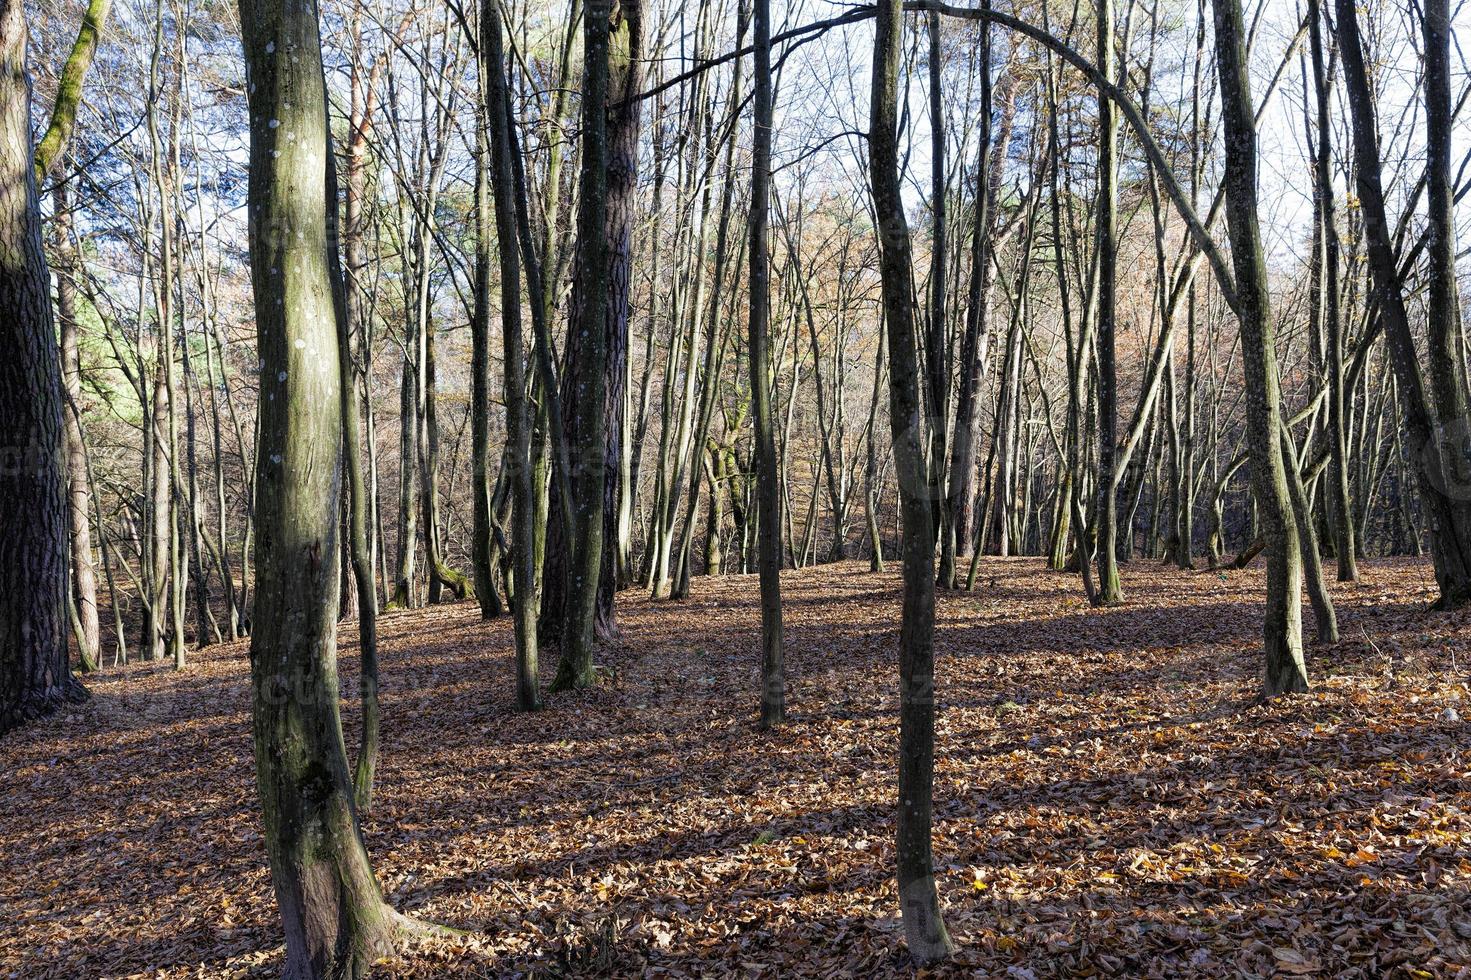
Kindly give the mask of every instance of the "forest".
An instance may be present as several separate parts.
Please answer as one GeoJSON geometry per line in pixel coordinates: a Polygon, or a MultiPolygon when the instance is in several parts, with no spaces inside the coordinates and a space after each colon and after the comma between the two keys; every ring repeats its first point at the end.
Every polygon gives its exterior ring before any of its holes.
{"type": "Polygon", "coordinates": [[[1471,10],[1439,0],[0,0],[0,447],[0,976],[17,978],[704,977],[1471,977],[1471,367],[1458,228],[1471,219],[1471,10]]]}

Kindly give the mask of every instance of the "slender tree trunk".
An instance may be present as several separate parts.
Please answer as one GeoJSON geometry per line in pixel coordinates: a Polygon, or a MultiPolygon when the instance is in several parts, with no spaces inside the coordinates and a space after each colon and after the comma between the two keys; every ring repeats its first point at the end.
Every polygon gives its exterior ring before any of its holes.
{"type": "Polygon", "coordinates": [[[71,596],[80,627],[78,636],[82,669],[87,672],[96,668],[100,658],[100,622],[97,600],[97,579],[92,557],[90,514],[91,506],[84,437],[81,421],[81,378],[75,278],[78,258],[71,234],[71,205],[67,183],[57,183],[52,193],[57,286],[56,293],[56,315],[60,331],[61,370],[64,388],[63,418],[65,435],[71,556],[71,596]]]}
{"type": "Polygon", "coordinates": [[[1354,581],[1358,578],[1352,504],[1348,486],[1344,394],[1344,344],[1339,299],[1339,241],[1333,185],[1331,85],[1325,65],[1322,26],[1326,16],[1323,0],[1313,0],[1308,20],[1317,117],[1316,121],[1314,170],[1320,246],[1315,256],[1320,268],[1317,302],[1326,344],[1329,391],[1328,433],[1330,458],[1326,497],[1340,581],[1354,581]]]}
{"type": "MultiPolygon", "coordinates": [[[[361,741],[353,779],[356,809],[365,815],[372,807],[380,735],[379,668],[377,640],[378,599],[368,535],[370,501],[361,446],[363,436],[355,385],[356,370],[352,353],[355,328],[366,329],[357,323],[357,303],[350,293],[354,282],[339,272],[343,267],[336,244],[340,237],[352,240],[358,229],[348,236],[336,235],[337,225],[335,160],[328,156],[327,185],[333,195],[328,210],[328,268],[336,325],[342,458],[347,494],[347,549],[357,601],[360,656],[359,692],[362,715],[361,741]]],[[[347,215],[349,224],[354,226],[360,217],[349,207],[347,215]]],[[[354,167],[354,155],[350,151],[347,164],[354,167]]]]}
{"type": "Polygon", "coordinates": [[[1267,561],[1267,605],[1264,623],[1265,665],[1263,692],[1266,697],[1308,689],[1301,639],[1301,593],[1303,576],[1299,547],[1299,530],[1290,498],[1281,438],[1282,420],[1273,322],[1258,217],[1257,194],[1257,145],[1240,0],[1213,0],[1218,70],[1221,91],[1226,153],[1225,170],[1226,212],[1231,241],[1247,397],[1247,428],[1254,495],[1266,539],[1267,561]]]}
{"type": "Polygon", "coordinates": [[[522,711],[539,709],[537,614],[535,591],[533,500],[529,415],[525,398],[526,382],[520,294],[520,267],[515,242],[516,235],[510,113],[505,81],[504,46],[500,9],[496,0],[483,0],[481,11],[481,65],[488,152],[497,239],[499,245],[504,379],[507,436],[506,459],[511,484],[513,521],[511,551],[514,625],[517,654],[517,702],[522,711]]]}
{"type": "Polygon", "coordinates": [[[753,17],[755,47],[751,208],[748,231],[750,304],[748,347],[753,424],[758,559],[762,616],[762,679],[760,723],[766,730],[781,725],[785,719],[784,637],[780,580],[781,557],[781,500],[771,403],[769,223],[773,105],[769,0],[754,0],[753,17]]]}
{"type": "MultiPolygon", "coordinates": [[[[1101,90],[1098,99],[1099,127],[1099,183],[1096,225],[1098,276],[1097,286],[1099,406],[1099,465],[1097,522],[1098,603],[1108,605],[1122,601],[1122,592],[1117,563],[1117,483],[1115,479],[1117,444],[1117,373],[1115,359],[1116,322],[1117,200],[1117,131],[1116,112],[1113,102],[1101,90]]],[[[1112,0],[1098,0],[1097,23],[1097,65],[1108,83],[1116,78],[1113,23],[1114,9],[1112,0]]]]}
{"type": "Polygon", "coordinates": [[[934,751],[934,632],[935,576],[933,505],[939,494],[938,474],[927,464],[912,302],[912,257],[900,186],[898,134],[898,95],[902,40],[902,0],[885,0],[879,5],[873,62],[869,147],[872,190],[879,237],[883,314],[889,338],[891,431],[899,476],[903,530],[904,594],[899,657],[901,691],[897,836],[896,841],[897,876],[903,924],[911,958],[921,966],[943,959],[954,950],[941,916],[931,840],[934,751]]]}

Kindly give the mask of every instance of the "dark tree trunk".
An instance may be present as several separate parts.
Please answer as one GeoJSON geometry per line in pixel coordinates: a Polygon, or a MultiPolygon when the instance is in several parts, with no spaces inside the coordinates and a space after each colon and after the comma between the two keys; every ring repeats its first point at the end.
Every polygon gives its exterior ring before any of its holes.
{"type": "Polygon", "coordinates": [[[883,313],[889,340],[891,429],[899,481],[903,530],[904,592],[899,655],[901,702],[896,853],[899,900],[910,957],[921,966],[941,960],[954,950],[941,916],[931,843],[934,754],[934,647],[935,571],[933,509],[939,494],[938,475],[927,462],[914,322],[911,245],[901,194],[898,139],[898,95],[902,40],[902,0],[885,0],[879,5],[873,64],[870,128],[870,172],[879,239],[883,313]]]}
{"type": "Polygon", "coordinates": [[[573,455],[570,487],[559,488],[571,496],[574,532],[558,551],[564,559],[559,665],[552,689],[583,688],[595,683],[593,652],[596,614],[603,567],[607,444],[608,338],[609,251],[606,234],[610,155],[606,112],[609,100],[611,30],[609,6],[593,3],[584,8],[584,72],[582,122],[582,165],[571,323],[566,384],[570,433],[567,443],[573,455]]]}
{"type": "Polygon", "coordinates": [[[753,424],[757,541],[762,617],[760,724],[767,729],[783,724],[785,716],[784,636],[780,582],[781,554],[781,494],[771,405],[769,220],[773,105],[769,0],[755,0],[753,18],[755,44],[751,207],[748,234],[750,291],[751,295],[748,338],[753,424]]]}
{"type": "MultiPolygon", "coordinates": [[[[595,595],[594,626],[597,636],[608,640],[616,635],[614,597],[617,586],[616,547],[625,406],[635,212],[637,202],[638,148],[643,100],[630,97],[642,89],[642,0],[629,0],[618,5],[615,21],[609,24],[607,95],[599,154],[606,154],[599,180],[606,198],[601,208],[606,282],[599,293],[605,304],[599,315],[604,330],[597,369],[604,407],[599,431],[603,438],[601,487],[604,499],[602,542],[595,595]]],[[[575,457],[571,460],[574,473],[589,473],[599,454],[581,456],[582,422],[576,409],[583,395],[592,391],[584,372],[592,370],[591,348],[582,329],[569,331],[560,404],[573,406],[564,416],[565,439],[575,457]]],[[[570,619],[566,592],[568,546],[562,526],[548,522],[539,635],[549,643],[565,644],[564,624],[570,619]]],[[[584,245],[579,245],[573,303],[576,318],[589,280],[583,271],[584,245]]],[[[563,488],[555,479],[551,487],[550,512],[557,513],[563,488]]]]}
{"type": "Polygon", "coordinates": [[[1444,270],[1454,262],[1454,245],[1444,208],[1449,204],[1447,147],[1449,121],[1448,82],[1440,78],[1448,29],[1437,17],[1446,9],[1443,2],[1426,11],[1427,49],[1427,181],[1431,186],[1431,302],[1429,347],[1432,380],[1429,391],[1421,370],[1386,211],[1374,107],[1354,0],[1337,0],[1336,23],[1352,126],[1356,183],[1362,213],[1364,242],[1399,396],[1406,449],[1429,521],[1440,608],[1453,608],[1471,601],[1471,474],[1467,470],[1471,432],[1467,424],[1464,382],[1458,382],[1461,351],[1445,346],[1460,335],[1459,324],[1439,322],[1454,310],[1454,285],[1444,270]]]}
{"type": "Polygon", "coordinates": [[[0,196],[0,348],[7,352],[0,360],[0,547],[0,734],[65,702],[83,699],[87,691],[72,677],[67,650],[68,527],[62,460],[63,390],[46,260],[43,251],[30,128],[29,83],[25,70],[27,35],[24,6],[19,0],[0,0],[0,185],[7,189],[0,196]]]}
{"type": "Polygon", "coordinates": [[[1325,0],[1313,0],[1309,18],[1311,58],[1316,102],[1315,156],[1314,160],[1316,209],[1318,216],[1319,247],[1315,257],[1319,266],[1319,287],[1315,299],[1327,349],[1329,396],[1328,433],[1330,455],[1326,499],[1338,566],[1338,581],[1354,581],[1358,579],[1353,513],[1348,484],[1344,376],[1344,343],[1339,300],[1339,260],[1340,254],[1332,171],[1332,110],[1331,87],[1325,65],[1322,24],[1326,21],[1325,0]]]}
{"type": "MultiPolygon", "coordinates": [[[[511,485],[513,526],[511,548],[514,627],[517,653],[517,703],[524,711],[540,708],[534,559],[533,494],[530,448],[530,420],[525,397],[526,379],[520,295],[520,267],[516,242],[515,192],[510,129],[512,123],[505,83],[504,46],[500,9],[495,0],[483,0],[481,12],[481,66],[487,141],[489,188],[481,186],[483,216],[486,189],[493,194],[495,225],[499,250],[507,440],[506,459],[511,485]]],[[[477,439],[485,436],[487,406],[477,400],[475,410],[483,417],[477,428],[477,439]]],[[[488,323],[481,328],[486,336],[476,342],[488,347],[488,323]]],[[[476,379],[482,391],[488,388],[488,380],[476,379]]],[[[488,352],[478,355],[482,363],[488,361],[488,352]]],[[[490,230],[482,224],[482,235],[490,230]]],[[[481,488],[477,477],[477,495],[481,488]]]]}
{"type": "MultiPolygon", "coordinates": [[[[1099,126],[1099,183],[1096,224],[1098,277],[1097,285],[1099,409],[1099,468],[1096,522],[1097,529],[1098,603],[1107,605],[1122,601],[1122,592],[1117,564],[1116,543],[1118,521],[1116,469],[1117,437],[1117,377],[1115,359],[1116,313],[1117,132],[1114,104],[1101,90],[1098,97],[1099,126]]],[[[1106,82],[1114,81],[1116,60],[1114,49],[1112,0],[1099,0],[1097,15],[1097,64],[1106,82]]]]}

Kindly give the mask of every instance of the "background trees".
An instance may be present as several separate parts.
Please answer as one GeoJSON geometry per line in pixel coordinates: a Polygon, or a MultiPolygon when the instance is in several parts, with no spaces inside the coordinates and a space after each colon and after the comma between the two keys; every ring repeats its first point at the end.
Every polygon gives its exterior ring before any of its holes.
{"type": "MultiPolygon", "coordinates": [[[[785,567],[899,547],[892,440],[869,422],[886,376],[874,218],[866,202],[866,79],[846,40],[868,10],[810,31],[797,8],[773,10],[773,71],[754,72],[753,11],[732,0],[693,12],[671,4],[618,5],[610,22],[622,58],[605,118],[623,163],[610,164],[608,350],[627,349],[608,377],[599,623],[609,633],[611,585],[636,579],[676,597],[692,573],[755,571],[763,541],[785,567]],[[752,97],[770,81],[774,106],[768,244],[751,259],[749,175],[759,131],[752,97]],[[774,495],[762,533],[759,421],[769,415],[774,495]],[[746,297],[771,270],[764,344],[750,342],[746,297]],[[763,352],[770,365],[762,384],[745,380],[763,352]]],[[[1032,36],[941,7],[904,18],[903,77],[926,80],[901,112],[904,206],[913,228],[924,398],[946,410],[925,432],[946,497],[937,508],[942,585],[964,585],[972,553],[1045,554],[1078,572],[1096,565],[1100,526],[1115,530],[1119,561],[1169,555],[1177,564],[1229,561],[1261,537],[1243,466],[1248,440],[1235,319],[1132,125],[1117,134],[1116,240],[1099,250],[1098,86],[1032,36]],[[1115,386],[1103,370],[1108,280],[1114,280],[1115,386]],[[1122,415],[1114,441],[1099,406],[1112,386],[1122,415]],[[1097,518],[1106,483],[1118,504],[1114,521],[1097,518]]],[[[53,160],[40,205],[54,220],[55,293],[82,452],[70,455],[75,613],[87,656],[157,655],[247,632],[252,614],[257,361],[243,275],[242,79],[230,9],[166,1],[120,12],[97,48],[70,158],[53,160]],[[96,570],[98,624],[91,625],[87,567],[96,570]],[[134,68],[151,79],[143,91],[119,81],[134,68]]],[[[516,508],[505,448],[503,330],[489,324],[484,427],[472,425],[470,330],[476,303],[477,11],[335,0],[324,7],[329,106],[344,185],[342,248],[369,584],[380,602],[411,606],[468,592],[461,569],[480,568],[484,610],[507,609],[516,508]],[[482,447],[488,532],[476,533],[475,447],[482,447]]],[[[1342,178],[1370,179],[1350,141],[1355,91],[1368,127],[1406,133],[1422,94],[1361,72],[1338,49],[1344,19],[1321,5],[1307,26],[1276,11],[1247,10],[1256,122],[1267,133],[1263,226],[1283,406],[1319,543],[1351,574],[1351,555],[1413,551],[1423,530],[1453,527],[1454,496],[1421,482],[1416,423],[1455,427],[1413,407],[1415,384],[1391,365],[1402,342],[1458,343],[1429,329],[1446,304],[1404,303],[1403,329],[1371,270],[1390,275],[1400,296],[1430,296],[1431,228],[1416,216],[1447,197],[1413,175],[1385,192],[1383,230],[1342,178]],[[1277,180],[1295,166],[1314,175],[1307,185],[1277,180]]],[[[560,465],[577,471],[579,333],[572,325],[585,63],[580,35],[513,5],[503,11],[515,228],[487,236],[487,312],[499,314],[501,238],[512,237],[526,275],[523,397],[529,406],[534,577],[545,639],[556,641],[563,622],[560,465]]],[[[1167,171],[1217,237],[1225,210],[1210,18],[1186,2],[1149,16],[1132,4],[1100,21],[1096,5],[1017,3],[994,7],[1091,56],[1109,25],[1122,93],[1144,110],[1167,171]]],[[[41,7],[37,91],[48,102],[77,33],[41,7]]],[[[1423,40],[1420,19],[1378,10],[1359,43],[1385,58],[1423,40]]]]}

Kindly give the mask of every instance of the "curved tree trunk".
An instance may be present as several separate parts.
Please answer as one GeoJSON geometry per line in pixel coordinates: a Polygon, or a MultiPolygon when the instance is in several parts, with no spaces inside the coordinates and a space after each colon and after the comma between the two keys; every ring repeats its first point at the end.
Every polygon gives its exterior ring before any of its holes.
{"type": "Polygon", "coordinates": [[[285,977],[348,977],[363,975],[398,933],[401,920],[383,901],[361,837],[338,708],[336,637],[339,580],[338,511],[343,440],[339,332],[346,315],[335,244],[337,197],[315,6],[242,0],[241,17],[250,85],[250,254],[262,369],[257,480],[257,591],[251,654],[256,771],[268,852],[286,937],[285,977]]]}
{"type": "Polygon", "coordinates": [[[1236,277],[1237,311],[1242,337],[1242,357],[1247,389],[1247,436],[1250,447],[1252,485],[1265,538],[1267,557],[1267,605],[1264,623],[1265,665],[1263,693],[1267,696],[1308,689],[1301,639],[1301,604],[1302,574],[1298,525],[1293,513],[1283,451],[1279,384],[1272,317],[1257,209],[1257,145],[1252,102],[1247,73],[1245,34],[1239,0],[1214,0],[1214,17],[1226,152],[1225,182],[1227,217],[1236,277]]]}

